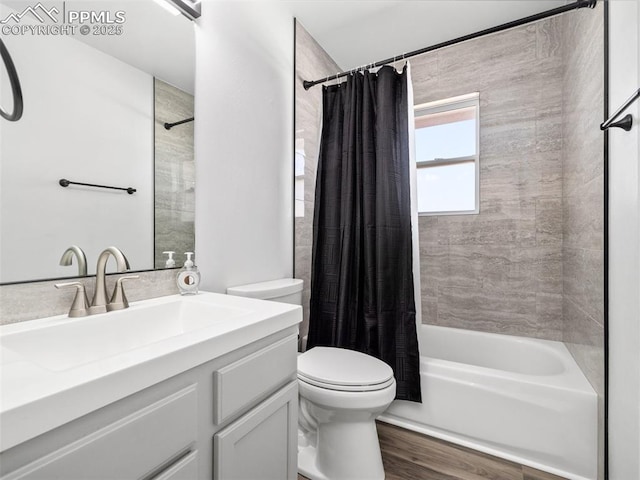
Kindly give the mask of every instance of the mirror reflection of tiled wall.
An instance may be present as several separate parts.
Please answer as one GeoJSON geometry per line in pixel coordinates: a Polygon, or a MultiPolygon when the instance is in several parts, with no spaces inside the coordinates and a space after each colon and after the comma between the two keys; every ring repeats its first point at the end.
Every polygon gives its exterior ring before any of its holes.
{"type": "Polygon", "coordinates": [[[164,123],[174,123],[194,116],[194,96],[155,78],[155,221],[154,262],[155,268],[164,268],[167,257],[162,251],[175,251],[176,266],[181,266],[184,261],[184,252],[194,251],[195,238],[194,233],[195,199],[194,127],[194,123],[190,122],[175,126],[169,130],[164,128],[164,123]]]}

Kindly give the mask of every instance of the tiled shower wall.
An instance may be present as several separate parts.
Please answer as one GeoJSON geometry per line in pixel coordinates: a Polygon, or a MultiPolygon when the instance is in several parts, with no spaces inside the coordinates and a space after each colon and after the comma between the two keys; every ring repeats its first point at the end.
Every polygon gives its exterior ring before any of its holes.
{"type": "MultiPolygon", "coordinates": [[[[563,340],[597,393],[599,400],[599,453],[604,453],[604,305],[604,137],[598,126],[604,119],[604,55],[602,1],[594,12],[585,10],[561,17],[562,42],[564,46],[563,95],[563,309],[563,340]]],[[[602,456],[599,462],[599,479],[604,477],[602,456]]]]}
{"type": "Polygon", "coordinates": [[[316,173],[321,125],[322,87],[318,86],[305,90],[302,84],[303,80],[315,80],[341,71],[335,63],[308,33],[298,21],[296,27],[296,55],[295,104],[296,156],[304,159],[304,216],[295,216],[295,277],[304,280],[303,299],[303,322],[300,328],[301,337],[308,333],[312,239],[312,228],[316,173]]]}
{"type": "Polygon", "coordinates": [[[563,339],[598,391],[603,393],[604,271],[604,205],[603,136],[598,129],[604,114],[603,91],[603,17],[583,12],[563,18],[563,41],[565,45],[564,96],[563,109],[564,113],[563,136],[565,146],[563,158],[563,308],[564,324],[563,339]]]}
{"type": "Polygon", "coordinates": [[[480,213],[475,215],[422,216],[419,220],[423,323],[490,332],[562,340],[562,60],[561,35],[556,18],[538,22],[456,45],[411,59],[415,102],[419,104],[473,92],[480,93],[480,213]]]}

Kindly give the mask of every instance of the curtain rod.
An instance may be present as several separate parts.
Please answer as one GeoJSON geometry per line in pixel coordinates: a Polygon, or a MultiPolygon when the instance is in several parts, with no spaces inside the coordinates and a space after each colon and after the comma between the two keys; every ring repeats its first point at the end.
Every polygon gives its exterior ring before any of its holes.
{"type": "Polygon", "coordinates": [[[498,32],[519,26],[566,12],[582,8],[593,8],[597,5],[597,0],[578,0],[578,1],[559,7],[493,27],[460,37],[447,41],[396,56],[344,72],[313,81],[304,80],[303,85],[306,90],[316,85],[347,76],[363,69],[375,68],[429,52],[486,35],[498,32]]]}

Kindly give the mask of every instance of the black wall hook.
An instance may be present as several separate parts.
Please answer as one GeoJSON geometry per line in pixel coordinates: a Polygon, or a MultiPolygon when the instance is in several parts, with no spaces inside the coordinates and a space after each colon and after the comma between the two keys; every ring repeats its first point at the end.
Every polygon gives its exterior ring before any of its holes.
{"type": "Polygon", "coordinates": [[[620,120],[616,122],[609,124],[607,127],[603,128],[601,127],[602,131],[612,127],[621,128],[626,131],[630,131],[632,127],[633,123],[633,118],[631,114],[628,114],[625,116],[620,120]]]}
{"type": "Polygon", "coordinates": [[[612,127],[622,128],[626,131],[630,131],[632,127],[633,123],[633,118],[631,114],[628,114],[619,121],[615,122],[618,117],[635,101],[640,97],[640,88],[638,88],[627,100],[619,109],[604,122],[600,125],[600,129],[604,131],[612,127]]]}

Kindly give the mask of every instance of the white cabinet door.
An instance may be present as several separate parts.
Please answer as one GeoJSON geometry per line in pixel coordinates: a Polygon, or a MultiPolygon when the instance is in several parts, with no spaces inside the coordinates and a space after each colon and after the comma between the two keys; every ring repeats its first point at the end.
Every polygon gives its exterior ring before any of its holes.
{"type": "Polygon", "coordinates": [[[293,381],[285,387],[224,429],[214,435],[214,480],[295,480],[297,476],[297,408],[298,402],[297,381],[293,381]]]}

